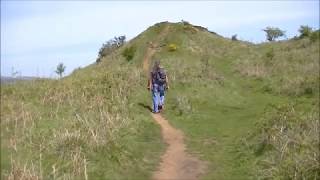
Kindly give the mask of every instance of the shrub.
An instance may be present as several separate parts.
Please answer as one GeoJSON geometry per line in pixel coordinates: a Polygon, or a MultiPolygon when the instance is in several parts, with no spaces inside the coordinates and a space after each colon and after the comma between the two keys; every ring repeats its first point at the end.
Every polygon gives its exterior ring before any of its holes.
{"type": "Polygon", "coordinates": [[[184,25],[191,25],[188,21],[182,20],[181,19],[181,23],[184,25]]]}
{"type": "Polygon", "coordinates": [[[266,57],[270,60],[272,60],[274,58],[275,54],[273,48],[269,49],[266,53],[266,57]]]}
{"type": "Polygon", "coordinates": [[[312,32],[310,36],[310,40],[311,42],[315,42],[319,40],[320,38],[320,30],[318,30],[313,32],[312,32]]]}
{"type": "Polygon", "coordinates": [[[136,47],[135,46],[131,46],[126,48],[125,49],[122,53],[122,54],[126,59],[128,61],[132,60],[134,56],[136,51],[136,47]]]}
{"type": "Polygon", "coordinates": [[[231,39],[233,40],[231,41],[238,41],[237,36],[237,34],[234,35],[233,34],[231,39]]]}
{"type": "Polygon", "coordinates": [[[177,50],[177,45],[173,43],[171,43],[170,45],[169,43],[168,50],[172,52],[177,50]]]}
{"type": "Polygon", "coordinates": [[[197,32],[197,29],[195,28],[191,25],[184,25],[183,28],[186,32],[191,32],[193,34],[197,32]]]}
{"type": "Polygon", "coordinates": [[[101,59],[106,56],[111,54],[116,49],[117,49],[123,45],[124,45],[126,37],[124,36],[121,36],[117,37],[113,37],[115,38],[108,40],[105,44],[104,42],[98,53],[98,57],[96,61],[97,63],[101,62],[101,59]]]}
{"type": "Polygon", "coordinates": [[[298,31],[300,32],[300,38],[309,37],[310,36],[312,32],[312,28],[308,26],[305,26],[301,25],[298,31]]]}

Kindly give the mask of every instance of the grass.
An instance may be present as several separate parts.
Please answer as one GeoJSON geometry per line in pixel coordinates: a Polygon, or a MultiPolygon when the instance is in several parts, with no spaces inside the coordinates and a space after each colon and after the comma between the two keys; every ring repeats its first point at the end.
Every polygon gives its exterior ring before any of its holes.
{"type": "MultiPolygon", "coordinates": [[[[201,159],[211,162],[208,174],[203,179],[246,179],[252,175],[252,165],[250,161],[246,162],[239,162],[237,153],[239,137],[243,137],[253,128],[255,123],[259,121],[259,117],[263,114],[265,108],[271,104],[286,103],[288,99],[257,92],[247,87],[254,87],[254,82],[246,82],[238,77],[232,77],[224,76],[225,82],[223,86],[218,84],[207,87],[198,87],[202,85],[195,82],[193,83],[199,85],[188,88],[180,87],[172,88],[168,94],[167,101],[168,105],[166,115],[176,127],[182,129],[187,136],[188,147],[194,152],[201,154],[201,159]],[[193,110],[180,114],[176,112],[174,98],[180,96],[188,97],[193,110]]],[[[228,75],[228,72],[223,74],[228,75]]]]}
{"type": "MultiPolygon", "coordinates": [[[[149,110],[151,102],[150,94],[146,89],[147,78],[142,69],[143,58],[149,43],[157,41],[164,48],[159,48],[154,57],[161,60],[162,65],[166,68],[170,82],[170,89],[166,97],[166,110],[164,114],[171,124],[185,132],[188,151],[208,162],[209,168],[203,179],[284,179],[292,172],[292,159],[286,157],[285,166],[263,166],[263,162],[278,156],[277,151],[268,150],[263,154],[256,153],[256,149],[263,145],[260,140],[271,134],[266,133],[250,138],[252,134],[259,132],[268,121],[267,127],[278,127],[277,120],[282,118],[268,112],[274,112],[272,108],[296,104],[292,119],[301,119],[308,122],[302,114],[307,114],[314,110],[313,115],[318,113],[319,81],[319,64],[319,49],[317,40],[301,39],[255,45],[247,42],[230,40],[187,23],[159,23],[152,26],[135,38],[108,56],[102,58],[100,63],[77,70],[71,75],[60,80],[39,80],[28,83],[19,83],[1,86],[1,179],[26,178],[75,179],[79,178],[128,179],[149,179],[156,168],[165,149],[165,145],[162,141],[159,127],[152,121],[149,110]],[[128,62],[121,53],[131,46],[137,48],[128,62]],[[168,34],[160,39],[155,38],[169,24],[168,34]],[[173,44],[177,47],[173,52],[168,49],[169,44],[173,44]],[[270,169],[276,169],[273,173],[265,175],[270,169]]],[[[306,130],[298,131],[300,124],[296,123],[291,126],[290,132],[309,132],[312,137],[317,131],[306,130]]],[[[304,144],[312,149],[314,145],[304,136],[291,136],[300,139],[299,143],[304,144]]],[[[304,157],[305,153],[299,154],[295,148],[288,148],[288,157],[304,157]]],[[[298,172],[305,172],[305,166],[301,166],[298,172]]],[[[281,134],[277,140],[283,140],[281,134]]]]}
{"type": "MultiPolygon", "coordinates": [[[[241,42],[230,42],[219,37],[213,37],[203,31],[201,35],[182,33],[182,28],[178,26],[175,30],[181,33],[175,37],[174,30],[169,39],[176,43],[180,48],[175,52],[162,51],[156,55],[168,70],[171,81],[170,89],[167,95],[167,106],[165,115],[175,127],[182,129],[186,136],[189,151],[199,156],[204,160],[209,162],[210,166],[207,175],[202,179],[254,179],[263,177],[258,173],[263,167],[257,168],[256,161],[264,161],[264,157],[257,157],[244,147],[243,139],[249,133],[260,128],[255,125],[264,122],[262,118],[270,107],[299,102],[300,112],[308,112],[311,108],[315,108],[319,105],[312,100],[318,96],[318,84],[316,80],[319,76],[315,74],[319,69],[317,62],[319,49],[317,43],[313,44],[308,43],[304,50],[299,48],[304,42],[294,42],[266,44],[256,46],[241,42]],[[252,67],[261,55],[265,56],[263,51],[272,46],[275,50],[274,64],[261,63],[262,68],[267,68],[271,65],[276,70],[263,72],[256,70],[257,76],[252,76],[243,72],[252,67]],[[291,84],[290,78],[297,78],[298,71],[302,75],[301,80],[312,79],[312,91],[311,95],[305,91],[306,85],[291,84]],[[294,61],[288,62],[286,58],[296,53],[303,53],[308,58],[304,61],[294,61]],[[239,69],[239,62],[245,60],[247,64],[239,69]],[[287,52],[283,52],[282,48],[288,48],[287,52]],[[278,80],[285,76],[288,80],[278,80]],[[226,53],[222,49],[230,49],[226,53]],[[303,67],[313,67],[307,70],[303,67]],[[303,70],[309,71],[314,73],[308,73],[303,70]]],[[[268,178],[286,178],[274,174],[268,178]]],[[[305,139],[301,141],[309,142],[305,139]]]]}
{"type": "Polygon", "coordinates": [[[46,178],[54,179],[65,178],[70,179],[87,177],[89,179],[96,178],[125,179],[129,173],[133,178],[139,179],[151,177],[151,172],[156,168],[164,145],[160,137],[160,129],[152,122],[148,112],[137,104],[148,97],[140,95],[141,84],[146,78],[141,78],[142,70],[130,68],[130,64],[119,66],[120,61],[109,65],[103,63],[79,70],[72,75],[61,80],[47,80],[3,86],[1,90],[1,140],[1,150],[3,157],[1,161],[2,178],[46,178]],[[129,87],[134,88],[128,92],[129,87]],[[137,95],[141,98],[136,99],[137,95]],[[142,113],[137,114],[138,110],[142,113]]]}
{"type": "Polygon", "coordinates": [[[258,124],[257,131],[253,131],[244,141],[246,142],[247,151],[255,155],[256,158],[263,159],[255,164],[259,167],[255,169],[258,172],[255,176],[264,179],[271,179],[275,177],[282,179],[319,179],[319,151],[317,151],[319,144],[319,119],[318,121],[319,114],[316,109],[311,109],[306,112],[302,113],[298,106],[290,104],[286,104],[270,108],[263,117],[263,121],[258,124]]]}

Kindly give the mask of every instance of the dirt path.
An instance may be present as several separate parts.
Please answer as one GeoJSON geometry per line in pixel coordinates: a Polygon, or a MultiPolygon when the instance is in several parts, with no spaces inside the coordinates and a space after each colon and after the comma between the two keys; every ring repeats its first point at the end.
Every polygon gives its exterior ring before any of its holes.
{"type": "Polygon", "coordinates": [[[172,127],[167,120],[163,118],[160,114],[152,114],[155,121],[161,126],[162,130],[162,134],[164,141],[169,145],[165,153],[162,157],[162,161],[158,170],[153,174],[153,179],[158,180],[192,180],[199,179],[199,176],[205,172],[206,167],[204,163],[195,157],[189,154],[185,150],[184,137],[182,132],[172,127]]]}
{"type": "Polygon", "coordinates": [[[159,44],[158,44],[163,37],[167,34],[169,30],[169,26],[166,26],[160,33],[156,38],[155,42],[149,42],[149,45],[146,53],[145,54],[143,62],[143,68],[146,73],[149,73],[149,64],[150,60],[156,51],[158,47],[159,49],[159,44]]]}
{"type": "MultiPolygon", "coordinates": [[[[200,175],[204,173],[206,169],[206,164],[195,157],[189,154],[185,151],[186,149],[184,142],[184,137],[183,132],[172,127],[167,120],[162,117],[161,114],[152,114],[152,116],[157,123],[161,126],[162,132],[162,136],[164,140],[168,146],[166,151],[164,155],[162,155],[160,164],[157,171],[153,175],[153,180],[194,180],[198,179],[200,175]]],[[[158,47],[158,43],[160,39],[164,37],[168,32],[170,26],[166,26],[162,32],[158,36],[155,43],[150,43],[146,53],[144,57],[143,64],[143,68],[146,73],[149,73],[149,64],[150,60],[156,51],[155,47],[158,47]]]]}

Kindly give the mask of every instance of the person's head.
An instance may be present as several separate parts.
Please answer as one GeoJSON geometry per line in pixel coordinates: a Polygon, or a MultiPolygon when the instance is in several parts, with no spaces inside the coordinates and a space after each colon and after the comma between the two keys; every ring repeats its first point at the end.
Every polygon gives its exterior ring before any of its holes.
{"type": "Polygon", "coordinates": [[[158,59],[154,61],[154,63],[153,70],[157,70],[160,69],[160,59],[159,61],[158,59]]]}

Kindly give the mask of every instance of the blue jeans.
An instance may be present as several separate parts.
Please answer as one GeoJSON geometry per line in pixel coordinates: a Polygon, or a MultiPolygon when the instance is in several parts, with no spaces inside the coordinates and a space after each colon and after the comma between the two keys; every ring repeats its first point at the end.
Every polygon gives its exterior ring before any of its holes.
{"type": "Polygon", "coordinates": [[[153,112],[157,113],[158,111],[159,113],[158,105],[159,107],[160,99],[160,90],[159,85],[155,84],[153,84],[152,91],[153,108],[153,112]]]}
{"type": "Polygon", "coordinates": [[[164,105],[165,95],[165,86],[163,85],[161,86],[159,86],[160,98],[159,105],[163,106],[164,105]]]}

